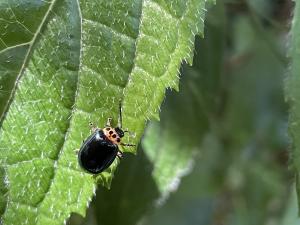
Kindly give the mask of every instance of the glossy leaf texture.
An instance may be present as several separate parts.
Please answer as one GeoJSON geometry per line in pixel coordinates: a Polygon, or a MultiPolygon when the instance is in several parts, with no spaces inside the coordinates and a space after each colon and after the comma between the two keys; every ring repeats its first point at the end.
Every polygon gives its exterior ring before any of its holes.
{"type": "MultiPolygon", "coordinates": [[[[1,8],[0,21],[3,25],[0,41],[1,50],[0,54],[1,82],[5,95],[1,95],[1,100],[4,104],[0,112],[3,116],[0,137],[1,184],[1,191],[4,197],[0,202],[1,222],[5,224],[63,224],[73,211],[84,216],[87,207],[95,191],[97,182],[109,188],[118,161],[96,178],[86,173],[79,168],[75,151],[89,134],[88,122],[92,121],[100,127],[104,125],[108,117],[113,117],[115,125],[118,114],[118,103],[122,99],[124,126],[136,135],[125,138],[126,142],[137,143],[142,134],[146,120],[157,117],[161,102],[164,97],[166,88],[177,88],[178,82],[177,73],[182,60],[191,61],[195,35],[202,32],[205,8],[205,0],[175,1],[170,2],[141,0],[121,1],[91,1],[53,0],[48,2],[32,1],[7,1],[0,4],[1,8]],[[28,13],[33,16],[27,18],[28,13]]],[[[134,148],[122,150],[135,152],[134,148]]]]}
{"type": "Polygon", "coordinates": [[[290,104],[289,131],[292,141],[292,155],[291,155],[293,166],[295,170],[296,174],[296,190],[298,197],[298,206],[300,205],[299,201],[300,189],[299,181],[300,167],[300,125],[299,121],[300,117],[300,64],[299,59],[300,61],[300,6],[299,2],[295,1],[294,15],[292,23],[291,34],[291,40],[289,52],[289,55],[291,59],[291,66],[289,74],[286,81],[285,92],[287,100],[290,104]]]}

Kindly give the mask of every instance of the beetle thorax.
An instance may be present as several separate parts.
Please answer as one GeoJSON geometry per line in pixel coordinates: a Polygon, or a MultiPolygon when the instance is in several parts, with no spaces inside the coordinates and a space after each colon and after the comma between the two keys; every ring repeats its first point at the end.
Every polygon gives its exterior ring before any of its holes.
{"type": "Polygon", "coordinates": [[[109,140],[115,144],[119,144],[121,143],[121,139],[117,132],[116,132],[115,128],[109,127],[105,127],[103,130],[104,134],[107,138],[109,140]]]}

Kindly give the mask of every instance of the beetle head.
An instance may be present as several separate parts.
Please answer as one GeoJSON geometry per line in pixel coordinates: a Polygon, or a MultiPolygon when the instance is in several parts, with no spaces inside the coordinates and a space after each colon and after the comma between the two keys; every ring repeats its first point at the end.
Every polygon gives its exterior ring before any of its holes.
{"type": "Polygon", "coordinates": [[[121,128],[117,127],[116,126],[115,130],[117,134],[118,134],[120,138],[124,137],[124,132],[121,128]]]}

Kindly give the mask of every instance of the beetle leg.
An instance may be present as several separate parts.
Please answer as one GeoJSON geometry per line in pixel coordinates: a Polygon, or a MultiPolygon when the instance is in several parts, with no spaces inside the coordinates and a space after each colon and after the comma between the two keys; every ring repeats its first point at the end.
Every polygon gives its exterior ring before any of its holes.
{"type": "Polygon", "coordinates": [[[97,127],[91,122],[89,122],[90,129],[91,133],[94,133],[96,131],[97,127]]]}
{"type": "Polygon", "coordinates": [[[75,149],[74,151],[77,156],[78,154],[80,149],[75,149]]]}
{"type": "Polygon", "coordinates": [[[123,143],[122,143],[119,145],[126,146],[137,146],[135,144],[123,143]]]}
{"type": "Polygon", "coordinates": [[[120,99],[119,104],[119,112],[118,123],[118,127],[122,129],[122,104],[120,99]]]}
{"type": "Polygon", "coordinates": [[[123,153],[119,150],[117,154],[117,156],[120,160],[123,156],[123,153]]]}
{"type": "Polygon", "coordinates": [[[128,128],[127,128],[123,130],[124,133],[128,133],[130,135],[128,136],[134,137],[136,134],[135,133],[128,130],[128,128]]]}
{"type": "Polygon", "coordinates": [[[108,118],[107,120],[106,127],[111,127],[111,124],[112,118],[108,118]]]}
{"type": "Polygon", "coordinates": [[[128,128],[127,128],[123,130],[124,133],[129,132],[128,128]]]}

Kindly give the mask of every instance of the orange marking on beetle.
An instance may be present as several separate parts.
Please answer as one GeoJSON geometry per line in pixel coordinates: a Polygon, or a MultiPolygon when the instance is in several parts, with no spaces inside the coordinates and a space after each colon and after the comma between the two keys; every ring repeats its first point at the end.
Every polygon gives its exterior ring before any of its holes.
{"type": "Polygon", "coordinates": [[[103,129],[104,134],[107,138],[109,140],[113,143],[119,145],[121,143],[121,139],[117,133],[116,133],[115,129],[111,127],[106,127],[108,128],[103,129]]]}

